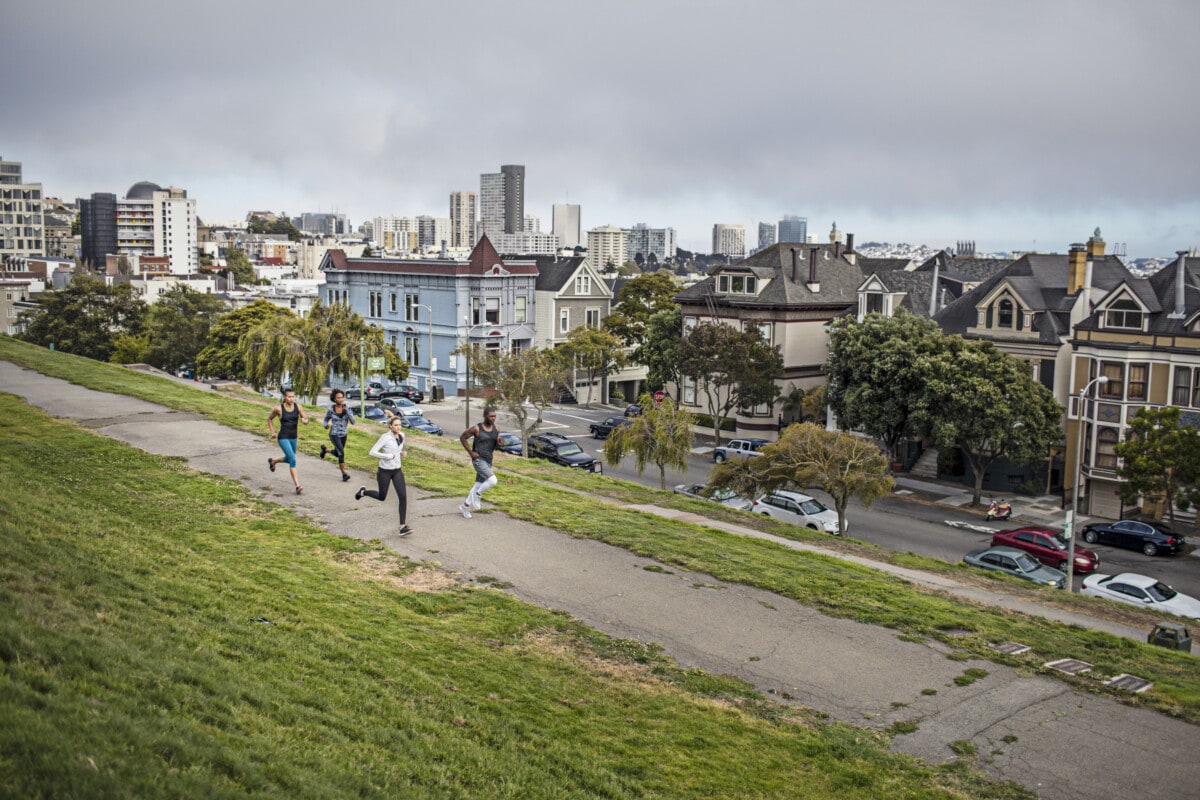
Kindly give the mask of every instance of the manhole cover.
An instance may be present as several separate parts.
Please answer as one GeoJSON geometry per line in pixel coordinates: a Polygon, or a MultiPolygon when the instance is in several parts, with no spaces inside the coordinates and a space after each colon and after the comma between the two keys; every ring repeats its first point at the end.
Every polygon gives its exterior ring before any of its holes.
{"type": "Polygon", "coordinates": [[[1031,650],[1030,646],[1025,645],[1013,642],[1007,642],[1005,643],[988,645],[989,649],[1003,654],[1014,655],[1022,654],[1031,650]]]}
{"type": "Polygon", "coordinates": [[[1069,674],[1076,675],[1090,671],[1093,665],[1076,659],[1067,658],[1045,663],[1044,666],[1069,674]]]}
{"type": "Polygon", "coordinates": [[[1138,693],[1145,692],[1153,686],[1152,682],[1136,676],[1126,674],[1122,674],[1105,684],[1110,687],[1134,693],[1138,693]]]}

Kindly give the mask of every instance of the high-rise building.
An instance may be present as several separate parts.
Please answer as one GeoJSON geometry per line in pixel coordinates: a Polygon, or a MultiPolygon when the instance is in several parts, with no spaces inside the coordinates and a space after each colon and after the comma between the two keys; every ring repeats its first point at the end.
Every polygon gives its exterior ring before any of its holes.
{"type": "Polygon", "coordinates": [[[581,207],[577,204],[553,204],[552,209],[552,233],[558,237],[562,247],[575,247],[582,244],[581,213],[581,207]]]}
{"type": "Polygon", "coordinates": [[[317,212],[319,213],[305,212],[295,222],[296,226],[303,232],[321,235],[332,236],[346,235],[351,232],[349,220],[345,214],[317,212]]]}
{"type": "Polygon", "coordinates": [[[714,255],[721,255],[742,258],[745,254],[745,229],[743,225],[725,224],[713,224],[713,240],[712,251],[714,255]]]}
{"type": "Polygon", "coordinates": [[[412,252],[420,246],[420,224],[419,219],[394,216],[374,218],[372,229],[373,240],[375,244],[387,251],[396,251],[406,253],[412,252]]]}
{"type": "Polygon", "coordinates": [[[90,199],[80,198],[76,201],[80,210],[80,226],[81,240],[80,257],[84,264],[94,270],[103,270],[107,255],[117,253],[117,196],[112,193],[93,193],[90,199]]]}
{"type": "Polygon", "coordinates": [[[5,161],[0,158],[0,262],[9,257],[25,257],[44,254],[45,243],[42,183],[23,183],[21,162],[5,161]]]}
{"type": "Polygon", "coordinates": [[[644,259],[649,259],[652,254],[658,262],[662,262],[674,258],[676,254],[676,231],[672,228],[653,229],[644,223],[638,223],[632,228],[626,229],[628,258],[635,259],[640,252],[644,259]]]}
{"type": "Polygon", "coordinates": [[[170,260],[170,273],[175,274],[188,274],[198,271],[198,244],[195,200],[187,197],[186,190],[175,187],[161,187],[151,182],[142,181],[134,184],[116,204],[116,254],[130,256],[167,256],[170,260]]]}
{"type": "Polygon", "coordinates": [[[524,193],[525,171],[524,165],[502,165],[500,173],[489,173],[481,174],[480,185],[480,215],[482,232],[490,235],[494,233],[521,233],[524,226],[524,193]]]}
{"type": "Polygon", "coordinates": [[[587,231],[588,259],[593,268],[598,271],[602,271],[611,266],[620,267],[629,259],[627,245],[628,236],[626,231],[618,227],[612,226],[603,226],[587,231]]]}
{"type": "Polygon", "coordinates": [[[436,218],[426,215],[422,215],[415,218],[418,224],[419,244],[420,248],[440,248],[443,244],[448,247],[450,243],[450,218],[436,218]]]}
{"type": "Polygon", "coordinates": [[[771,223],[760,222],[758,226],[758,242],[757,249],[762,250],[776,243],[776,225],[771,223]]]}
{"type": "Polygon", "coordinates": [[[476,240],[477,195],[473,192],[457,191],[450,194],[450,215],[451,237],[450,246],[457,248],[468,248],[473,247],[476,240]]]}
{"type": "Polygon", "coordinates": [[[786,215],[778,222],[778,241],[782,243],[807,243],[807,218],[791,215],[786,215]]]}

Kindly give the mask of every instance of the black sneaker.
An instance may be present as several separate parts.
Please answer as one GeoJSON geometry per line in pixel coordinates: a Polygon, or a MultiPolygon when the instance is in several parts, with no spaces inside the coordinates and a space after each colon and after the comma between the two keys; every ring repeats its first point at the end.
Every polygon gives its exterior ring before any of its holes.
{"type": "Polygon", "coordinates": [[[320,458],[323,459],[326,457],[328,451],[326,445],[322,444],[320,448],[320,458]]]}
{"type": "Polygon", "coordinates": [[[397,535],[400,537],[406,537],[414,531],[408,526],[404,525],[399,531],[397,535]]]}
{"type": "Polygon", "coordinates": [[[276,465],[274,459],[268,457],[268,465],[271,472],[276,472],[276,465]]]}
{"type": "Polygon", "coordinates": [[[348,482],[351,478],[351,476],[347,473],[343,473],[342,476],[342,481],[344,482],[348,482]]]}
{"type": "Polygon", "coordinates": [[[366,486],[360,486],[358,490],[356,491],[355,496],[355,500],[357,501],[361,500],[366,491],[367,491],[366,486]]]}

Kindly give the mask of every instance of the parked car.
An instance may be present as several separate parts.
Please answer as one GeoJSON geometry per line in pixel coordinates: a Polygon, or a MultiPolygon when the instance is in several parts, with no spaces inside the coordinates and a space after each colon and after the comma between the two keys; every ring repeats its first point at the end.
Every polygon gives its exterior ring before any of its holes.
{"type": "Polygon", "coordinates": [[[499,435],[499,440],[497,448],[503,452],[519,456],[523,455],[523,447],[521,438],[518,434],[511,432],[501,432],[499,435]]]}
{"type": "Polygon", "coordinates": [[[715,463],[723,463],[733,456],[740,456],[744,457],[760,455],[759,451],[762,446],[769,444],[768,440],[756,438],[746,438],[744,439],[734,439],[721,446],[715,448],[713,452],[713,459],[715,463]]]}
{"type": "Polygon", "coordinates": [[[1066,574],[1051,567],[1044,566],[1026,552],[1010,547],[991,547],[968,552],[962,560],[969,565],[997,571],[1043,585],[1048,585],[1062,590],[1066,585],[1066,574]]]}
{"type": "Polygon", "coordinates": [[[600,422],[592,422],[589,427],[592,436],[596,439],[606,439],[611,432],[618,427],[627,426],[632,423],[631,417],[621,417],[611,416],[600,422]]]}
{"type": "Polygon", "coordinates": [[[528,437],[529,457],[545,459],[564,466],[598,472],[602,471],[601,463],[587,453],[574,441],[561,435],[552,433],[541,433],[528,437]]]}
{"type": "Polygon", "coordinates": [[[424,402],[425,396],[423,392],[409,385],[403,384],[399,384],[382,391],[381,398],[387,398],[402,397],[416,403],[424,402]]]}
{"type": "Polygon", "coordinates": [[[364,413],[365,419],[383,424],[386,424],[389,418],[386,412],[377,406],[366,406],[364,413]]]}
{"type": "Polygon", "coordinates": [[[405,415],[401,417],[402,421],[402,427],[420,431],[438,436],[442,436],[444,432],[442,427],[419,415],[405,415]]]}
{"type": "Polygon", "coordinates": [[[1090,544],[1100,543],[1142,551],[1147,557],[1161,553],[1172,554],[1180,552],[1186,543],[1184,537],[1171,531],[1167,526],[1159,522],[1149,523],[1136,520],[1121,520],[1113,523],[1104,522],[1085,525],[1081,532],[1082,538],[1090,544]]]}
{"type": "Polygon", "coordinates": [[[372,400],[377,400],[381,398],[383,390],[382,385],[377,382],[373,382],[368,384],[364,399],[360,386],[350,386],[345,391],[346,400],[357,400],[361,399],[372,400]]]}
{"type": "Polygon", "coordinates": [[[752,501],[736,494],[731,490],[718,490],[708,495],[703,493],[706,488],[705,484],[693,483],[673,486],[673,493],[681,494],[694,499],[701,499],[740,509],[749,509],[752,505],[752,501]]]}
{"type": "Polygon", "coordinates": [[[400,416],[422,416],[421,409],[413,402],[404,398],[395,397],[393,398],[383,398],[378,402],[379,407],[400,416]]]}
{"type": "MultiPolygon", "coordinates": [[[[1067,572],[1069,549],[1069,543],[1059,531],[1050,528],[1035,526],[1031,526],[998,532],[992,536],[991,545],[1012,547],[1027,552],[1041,563],[1055,568],[1063,572],[1067,572]]],[[[1074,571],[1082,574],[1096,571],[1099,566],[1099,558],[1095,552],[1087,548],[1077,545],[1074,551],[1074,571]]]]}
{"type": "Polygon", "coordinates": [[[637,404],[629,404],[624,411],[624,417],[637,417],[642,416],[643,410],[641,406],[637,404]]]}
{"type": "Polygon", "coordinates": [[[1081,594],[1100,597],[1116,601],[1196,619],[1200,619],[1200,600],[1178,592],[1171,587],[1154,578],[1134,573],[1123,573],[1115,575],[1091,575],[1083,580],[1081,594]]]}
{"type": "Polygon", "coordinates": [[[846,531],[847,526],[839,531],[837,513],[810,496],[799,492],[787,490],[777,490],[759,497],[752,502],[751,511],[816,530],[822,530],[835,536],[846,531]]]}

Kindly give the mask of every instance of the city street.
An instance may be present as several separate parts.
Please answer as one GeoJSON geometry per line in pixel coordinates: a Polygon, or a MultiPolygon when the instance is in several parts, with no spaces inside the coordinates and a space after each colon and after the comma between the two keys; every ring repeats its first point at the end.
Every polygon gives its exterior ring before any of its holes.
{"type": "MultiPolygon", "coordinates": [[[[986,522],[981,514],[907,499],[898,494],[878,501],[869,511],[853,501],[847,513],[851,537],[897,551],[918,553],[957,563],[967,551],[989,546],[991,534],[979,529],[1002,530],[1032,523],[1021,518],[1021,498],[1013,498],[1017,518],[1010,522],[986,522]],[[969,525],[973,527],[952,527],[948,522],[969,525]]],[[[1200,556],[1148,557],[1139,552],[1101,545],[1088,545],[1100,555],[1102,574],[1132,572],[1152,576],[1193,597],[1200,597],[1200,556]]],[[[585,451],[603,459],[602,442],[592,438],[588,430],[589,423],[623,413],[621,408],[594,404],[590,409],[583,406],[556,406],[546,410],[542,430],[556,432],[576,440],[585,451]]],[[[427,417],[444,428],[447,436],[455,437],[464,429],[465,413],[461,399],[449,398],[441,403],[420,405],[427,417]]],[[[702,445],[693,450],[686,473],[668,469],[666,485],[708,481],[713,465],[709,448],[702,445]]],[[[654,487],[658,486],[657,472],[649,469],[640,477],[630,458],[617,465],[605,465],[605,474],[654,487]]],[[[507,414],[501,411],[497,418],[502,430],[514,429],[506,421],[507,414]]],[[[473,406],[472,425],[477,421],[479,408],[473,406]]],[[[1074,587],[1078,589],[1081,577],[1075,575],[1074,587]]],[[[819,491],[815,493],[819,500],[827,501],[819,491]]]]}

